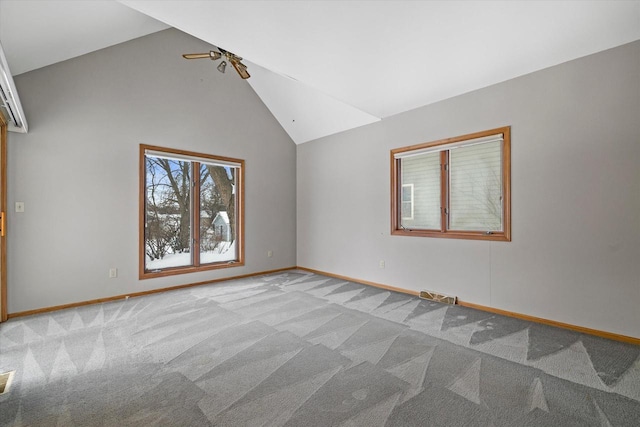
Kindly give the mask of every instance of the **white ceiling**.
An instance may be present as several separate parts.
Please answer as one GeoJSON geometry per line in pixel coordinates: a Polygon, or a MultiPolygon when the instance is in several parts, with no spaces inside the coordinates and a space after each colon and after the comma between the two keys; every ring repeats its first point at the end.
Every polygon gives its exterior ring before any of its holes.
{"type": "Polygon", "coordinates": [[[0,41],[4,49],[12,74],[15,75],[75,57],[157,31],[168,28],[165,24],[128,8],[114,1],[82,1],[72,0],[32,1],[0,0],[0,41]]]}
{"type": "Polygon", "coordinates": [[[10,67],[14,75],[73,57],[171,26],[244,57],[252,76],[248,82],[297,144],[363,125],[418,107],[616,46],[640,39],[640,1],[234,1],[152,1],[148,0],[94,1],[42,1],[0,0],[0,38],[10,67]]]}

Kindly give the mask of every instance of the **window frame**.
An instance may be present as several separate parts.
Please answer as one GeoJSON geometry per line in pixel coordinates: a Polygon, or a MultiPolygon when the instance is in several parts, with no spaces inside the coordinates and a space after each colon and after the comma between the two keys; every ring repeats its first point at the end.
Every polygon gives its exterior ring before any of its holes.
{"type": "Polygon", "coordinates": [[[245,262],[244,245],[244,187],[245,165],[244,160],[183,150],[150,145],[140,144],[139,161],[139,279],[146,279],[235,267],[244,266],[245,262]],[[169,155],[184,156],[186,160],[199,165],[202,163],[197,159],[209,160],[213,163],[235,163],[240,165],[237,167],[235,188],[236,200],[236,232],[237,260],[214,263],[199,264],[200,240],[194,238],[199,236],[200,224],[200,192],[199,173],[191,177],[191,208],[190,212],[191,220],[191,236],[193,256],[191,265],[183,266],[169,267],[156,271],[149,271],[145,269],[146,250],[145,252],[146,241],[145,231],[146,219],[146,151],[160,152],[169,155]],[[193,235],[197,229],[198,236],[193,235]],[[194,209],[195,205],[199,209],[194,209]]]}
{"type": "Polygon", "coordinates": [[[506,126],[484,131],[394,149],[390,151],[391,199],[391,234],[395,235],[480,240],[497,241],[511,241],[511,149],[510,126],[506,126]],[[449,150],[443,147],[474,139],[492,136],[492,135],[502,134],[503,141],[501,150],[502,192],[503,201],[502,206],[502,231],[487,232],[483,231],[454,230],[448,229],[449,201],[450,188],[448,167],[449,161],[449,150]],[[440,229],[411,229],[402,227],[402,190],[401,159],[395,157],[402,153],[427,149],[441,146],[440,158],[440,229]]]}

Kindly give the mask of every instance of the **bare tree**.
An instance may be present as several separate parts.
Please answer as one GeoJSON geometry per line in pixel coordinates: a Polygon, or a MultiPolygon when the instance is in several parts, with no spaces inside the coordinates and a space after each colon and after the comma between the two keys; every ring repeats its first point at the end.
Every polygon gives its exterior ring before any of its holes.
{"type": "MultiPolygon", "coordinates": [[[[183,252],[189,252],[190,248],[190,226],[191,222],[190,215],[191,202],[190,171],[190,162],[178,161],[159,158],[148,158],[152,168],[155,166],[161,169],[164,173],[163,178],[166,178],[170,191],[166,192],[165,202],[168,202],[174,206],[175,212],[169,212],[177,216],[177,220],[176,229],[171,244],[174,253],[183,252]]],[[[162,178],[161,181],[166,182],[162,178]]]]}
{"type": "Polygon", "coordinates": [[[230,177],[226,168],[222,166],[207,165],[208,171],[214,182],[216,189],[220,196],[221,200],[225,207],[229,220],[231,242],[235,241],[236,237],[236,224],[235,220],[236,216],[236,203],[233,189],[235,182],[235,177],[233,173],[230,177]]]}
{"type": "Polygon", "coordinates": [[[152,260],[163,258],[167,252],[167,247],[172,237],[172,231],[166,225],[166,221],[163,219],[157,199],[158,192],[161,192],[161,188],[162,184],[158,181],[156,170],[147,163],[146,202],[145,248],[146,255],[152,260]]]}
{"type": "Polygon", "coordinates": [[[213,220],[219,212],[226,211],[229,218],[231,241],[236,239],[234,182],[235,176],[222,166],[202,164],[199,171],[191,171],[193,162],[173,160],[155,157],[147,157],[146,164],[147,173],[146,184],[146,253],[152,260],[162,258],[168,253],[190,252],[192,244],[191,220],[193,208],[200,215],[199,250],[213,250],[218,246],[221,240],[213,228],[213,220]],[[199,175],[200,206],[192,207],[192,186],[191,179],[192,175],[199,175]]]}

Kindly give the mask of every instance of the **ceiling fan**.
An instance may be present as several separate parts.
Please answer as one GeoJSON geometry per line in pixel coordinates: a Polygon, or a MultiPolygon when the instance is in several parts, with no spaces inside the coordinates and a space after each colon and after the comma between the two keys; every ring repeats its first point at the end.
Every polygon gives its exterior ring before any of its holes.
{"type": "Polygon", "coordinates": [[[183,54],[182,56],[186,59],[197,59],[208,58],[212,60],[218,60],[224,56],[226,60],[223,60],[217,67],[218,71],[224,74],[228,60],[242,79],[248,79],[250,76],[245,65],[241,62],[242,58],[232,53],[221,48],[218,48],[219,51],[212,50],[207,53],[203,53],[183,54]]]}

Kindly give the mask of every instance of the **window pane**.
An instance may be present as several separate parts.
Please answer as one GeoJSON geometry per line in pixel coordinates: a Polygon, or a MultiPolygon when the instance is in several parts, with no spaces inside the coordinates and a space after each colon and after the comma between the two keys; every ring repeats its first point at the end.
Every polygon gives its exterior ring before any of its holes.
{"type": "Polygon", "coordinates": [[[402,184],[401,199],[401,211],[402,219],[409,220],[413,220],[413,184],[402,184]]]}
{"type": "Polygon", "coordinates": [[[200,168],[201,185],[200,190],[200,260],[201,264],[232,261],[238,259],[235,239],[236,227],[236,197],[235,192],[236,168],[202,164],[200,168]]]}
{"type": "Polygon", "coordinates": [[[413,217],[402,214],[401,224],[404,228],[419,229],[440,229],[441,220],[440,213],[440,154],[436,152],[417,156],[401,159],[401,184],[403,187],[402,201],[405,201],[404,196],[404,186],[413,185],[413,217]]]}
{"type": "Polygon", "coordinates": [[[191,243],[191,211],[190,189],[191,163],[189,162],[146,156],[145,161],[146,166],[145,245],[145,270],[149,271],[171,267],[191,265],[192,259],[190,251],[191,243]]]}
{"type": "Polygon", "coordinates": [[[413,184],[403,184],[402,187],[402,193],[401,198],[402,196],[402,202],[411,202],[413,199],[413,184]]]}
{"type": "Polygon", "coordinates": [[[498,141],[459,148],[451,149],[449,162],[450,184],[449,207],[449,230],[496,231],[502,231],[502,200],[501,143],[498,141]]]}

